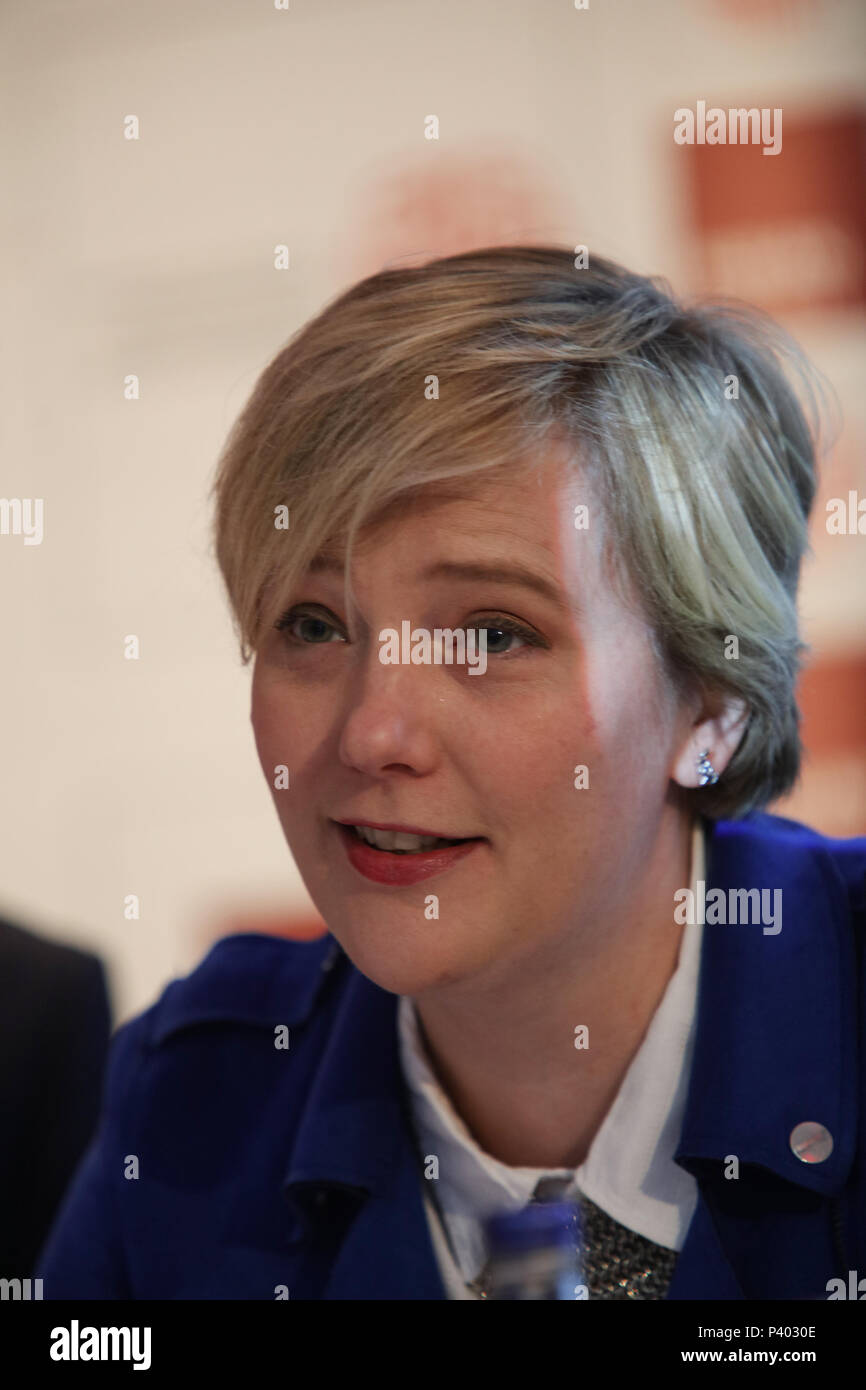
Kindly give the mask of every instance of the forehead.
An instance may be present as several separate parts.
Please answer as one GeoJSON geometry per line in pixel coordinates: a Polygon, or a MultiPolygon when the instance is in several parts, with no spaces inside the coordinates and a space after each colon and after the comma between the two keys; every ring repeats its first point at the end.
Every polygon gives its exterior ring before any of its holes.
{"type": "Polygon", "coordinates": [[[344,586],[344,598],[350,610],[373,601],[377,587],[392,599],[404,592],[448,585],[486,589],[495,603],[495,589],[506,588],[516,601],[540,602],[539,620],[546,610],[586,636],[593,630],[609,641],[622,640],[631,628],[641,628],[641,641],[648,636],[646,616],[627,569],[622,569],[605,542],[602,513],[580,467],[555,451],[524,466],[437,482],[393,502],[356,534],[349,575],[346,571],[344,537],[335,537],[319,550],[307,573],[327,575],[344,586]]]}
{"type": "MultiPolygon", "coordinates": [[[[600,514],[580,473],[555,452],[529,464],[429,484],[415,493],[395,499],[363,527],[353,546],[354,556],[373,565],[385,546],[406,570],[427,571],[435,564],[438,574],[447,577],[449,566],[476,560],[480,564],[531,564],[550,579],[568,585],[592,559],[598,560],[601,533],[600,514]],[[585,507],[591,524],[576,527],[576,508],[585,507]]],[[[344,537],[336,537],[322,547],[310,566],[311,572],[342,572],[345,553],[344,537]]]]}

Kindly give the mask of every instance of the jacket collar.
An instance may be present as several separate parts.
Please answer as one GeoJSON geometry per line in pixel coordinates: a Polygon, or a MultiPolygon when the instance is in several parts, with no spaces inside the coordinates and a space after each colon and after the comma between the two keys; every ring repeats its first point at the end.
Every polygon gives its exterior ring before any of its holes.
{"type": "MultiPolygon", "coordinates": [[[[707,889],[754,888],[782,891],[782,930],[768,935],[758,923],[704,925],[694,1049],[677,1162],[686,1169],[707,1159],[723,1164],[730,1155],[770,1170],[780,1178],[825,1195],[839,1192],[851,1168],[856,1144],[856,1002],[853,989],[854,963],[846,887],[822,838],[790,822],[762,815],[707,826],[707,889]],[[832,1154],[821,1163],[803,1163],[790,1148],[790,1132],[804,1120],[824,1125],[834,1140],[832,1154]]],[[[427,1233],[418,1164],[405,1116],[396,1024],[397,996],[380,989],[343,958],[338,964],[349,978],[296,1134],[284,1185],[287,1196],[309,1217],[308,1193],[321,1185],[356,1190],[364,1205],[335,1261],[326,1298],[356,1297],[359,1286],[374,1287],[379,1298],[402,1297],[410,1265],[415,1297],[442,1298],[442,1286],[427,1233]]]]}

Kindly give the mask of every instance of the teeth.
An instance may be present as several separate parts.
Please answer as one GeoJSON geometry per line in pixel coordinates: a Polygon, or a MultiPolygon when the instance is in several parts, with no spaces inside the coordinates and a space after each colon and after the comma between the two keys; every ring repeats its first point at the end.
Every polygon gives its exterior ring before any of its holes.
{"type": "Polygon", "coordinates": [[[453,841],[438,837],[428,836],[420,836],[404,832],[378,830],[365,826],[354,826],[355,833],[366,842],[381,850],[406,853],[417,852],[451,844],[453,841]]]}

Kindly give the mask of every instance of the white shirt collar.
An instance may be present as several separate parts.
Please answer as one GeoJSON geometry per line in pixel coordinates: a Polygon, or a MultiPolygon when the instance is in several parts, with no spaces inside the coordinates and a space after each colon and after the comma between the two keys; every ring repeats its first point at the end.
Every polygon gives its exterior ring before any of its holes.
{"type": "MultiPolygon", "coordinates": [[[[482,1219],[496,1210],[518,1210],[528,1203],[540,1178],[551,1176],[571,1177],[570,1196],[586,1196],[616,1220],[658,1244],[680,1250],[697,1200],[696,1180],[672,1161],[680,1132],[691,1065],[702,927],[699,922],[684,926],[676,969],[584,1162],[576,1170],[511,1167],[481,1150],[431,1070],[412,999],[403,995],[398,1002],[399,1051],[424,1156],[438,1157],[437,1196],[448,1226],[464,1280],[475,1278],[486,1256],[482,1219]]],[[[705,849],[702,823],[696,820],[691,845],[692,892],[705,873],[705,849]]]]}

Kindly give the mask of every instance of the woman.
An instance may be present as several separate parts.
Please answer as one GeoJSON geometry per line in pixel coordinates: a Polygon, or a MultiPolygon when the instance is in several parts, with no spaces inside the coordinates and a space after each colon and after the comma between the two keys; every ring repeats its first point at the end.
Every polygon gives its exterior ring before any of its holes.
{"type": "Polygon", "coordinates": [[[523,246],[474,252],[370,277],[329,305],[266,368],[227,443],[217,479],[216,549],[252,678],[252,721],[260,760],[292,855],[330,934],[312,943],[232,936],[116,1036],[102,1125],[40,1262],[46,1298],[480,1298],[489,1291],[485,1218],[558,1193],[580,1202],[585,1277],[590,1298],[822,1298],[866,1256],[864,1153],[857,1145],[857,994],[866,840],[836,842],[759,809],[791,788],[799,772],[797,583],[815,485],[812,435],[784,371],[783,338],[750,314],[681,307],[663,287],[600,259],[581,269],[563,249],[523,246]]]}

